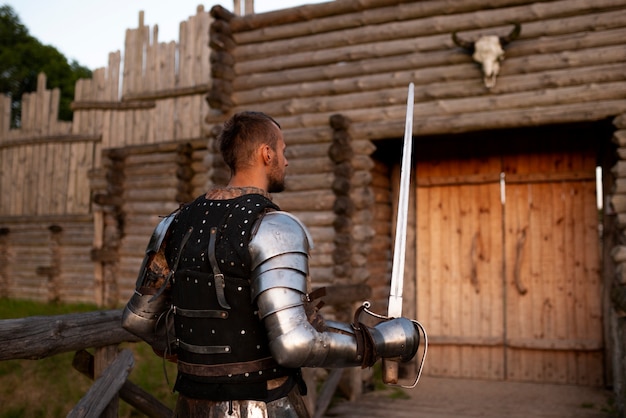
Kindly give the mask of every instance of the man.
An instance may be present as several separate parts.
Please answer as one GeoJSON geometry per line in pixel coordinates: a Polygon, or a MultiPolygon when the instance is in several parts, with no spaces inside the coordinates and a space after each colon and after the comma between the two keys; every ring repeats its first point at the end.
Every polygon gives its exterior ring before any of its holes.
{"type": "Polygon", "coordinates": [[[412,322],[405,318],[392,319],[370,328],[360,323],[346,324],[323,320],[311,303],[308,285],[308,254],[311,240],[305,227],[293,216],[280,210],[272,201],[270,194],[282,191],[288,162],[285,156],[285,143],[279,124],[269,116],[258,112],[241,112],[227,121],[219,138],[221,153],[232,174],[227,187],[216,187],[161,222],[151,239],[138,281],[137,290],[125,309],[124,326],[150,343],[156,351],[178,362],[178,372],[175,389],[179,394],[176,410],[177,417],[217,417],[228,416],[269,417],[296,417],[308,416],[300,397],[307,390],[300,374],[300,367],[369,367],[380,358],[394,357],[407,361],[415,355],[419,344],[419,334],[412,322]],[[168,332],[153,330],[166,328],[173,323],[168,332]]]}

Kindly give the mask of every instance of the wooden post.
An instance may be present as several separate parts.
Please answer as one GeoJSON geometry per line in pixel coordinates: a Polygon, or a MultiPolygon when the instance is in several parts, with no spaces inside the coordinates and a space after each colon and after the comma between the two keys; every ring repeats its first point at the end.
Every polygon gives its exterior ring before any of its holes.
{"type": "MultiPolygon", "coordinates": [[[[69,413],[67,418],[98,417],[117,417],[117,409],[114,412],[111,407],[113,400],[117,398],[117,393],[126,380],[134,364],[133,354],[130,350],[126,349],[111,359],[110,365],[103,370],[100,376],[87,393],[69,413]]],[[[105,351],[113,352],[113,349],[106,349],[105,351]]],[[[114,404],[117,406],[117,400],[114,404]]]]}
{"type": "MultiPolygon", "coordinates": [[[[118,347],[115,345],[96,348],[95,352],[94,373],[96,378],[102,377],[109,365],[111,365],[118,355],[118,347]]],[[[116,393],[111,399],[109,403],[100,415],[101,418],[117,418],[119,406],[119,397],[116,393]]]]}

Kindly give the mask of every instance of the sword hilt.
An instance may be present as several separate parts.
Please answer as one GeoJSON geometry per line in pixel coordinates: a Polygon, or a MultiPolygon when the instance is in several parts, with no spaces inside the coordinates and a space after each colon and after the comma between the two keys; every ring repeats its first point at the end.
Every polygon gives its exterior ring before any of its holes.
{"type": "Polygon", "coordinates": [[[391,359],[382,359],[382,379],[385,384],[397,385],[398,383],[399,362],[395,360],[391,359]]]}

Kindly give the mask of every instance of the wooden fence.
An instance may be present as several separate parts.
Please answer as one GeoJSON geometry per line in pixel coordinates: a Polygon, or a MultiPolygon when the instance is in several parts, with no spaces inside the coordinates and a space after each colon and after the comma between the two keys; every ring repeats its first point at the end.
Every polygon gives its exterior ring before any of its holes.
{"type": "MultiPolygon", "coordinates": [[[[121,327],[122,310],[109,310],[85,313],[0,320],[0,361],[20,359],[36,360],[67,352],[75,351],[73,366],[77,371],[96,381],[66,417],[73,418],[91,417],[112,418],[118,417],[119,398],[147,416],[153,418],[168,418],[174,415],[172,411],[151,395],[127,379],[134,365],[133,354],[128,348],[120,351],[118,345],[125,342],[139,342],[139,339],[121,327]],[[88,348],[95,348],[95,356],[87,352],[88,348]]],[[[345,369],[333,369],[325,380],[322,374],[304,370],[304,376],[309,389],[306,401],[313,417],[318,418],[323,416],[338,385],[345,369]],[[318,391],[320,380],[324,381],[318,391]]],[[[339,294],[329,298],[330,303],[337,303],[344,296],[348,296],[344,289],[337,289],[339,294]]],[[[352,400],[361,391],[361,380],[357,388],[353,388],[352,400]]],[[[351,375],[359,368],[349,369],[351,375]]]]}
{"type": "Polygon", "coordinates": [[[5,342],[0,349],[0,360],[25,359],[41,359],[65,352],[76,351],[73,362],[74,368],[92,379],[96,378],[94,385],[68,414],[67,417],[117,417],[118,396],[132,406],[149,417],[160,418],[173,416],[173,412],[148,393],[126,379],[134,365],[132,352],[127,349],[119,351],[117,345],[123,342],[135,342],[140,341],[121,327],[121,310],[111,310],[86,313],[13,319],[0,321],[0,339],[5,342]],[[95,347],[97,353],[93,356],[84,350],[95,347]]]}

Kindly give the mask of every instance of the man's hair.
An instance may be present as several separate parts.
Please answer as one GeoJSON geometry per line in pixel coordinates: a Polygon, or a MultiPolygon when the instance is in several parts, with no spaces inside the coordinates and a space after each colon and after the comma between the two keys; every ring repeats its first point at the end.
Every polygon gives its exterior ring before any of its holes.
{"type": "Polygon", "coordinates": [[[236,114],[226,121],[218,138],[220,151],[224,160],[234,174],[238,169],[251,164],[254,153],[261,144],[267,144],[275,151],[278,138],[274,125],[280,129],[280,125],[272,118],[264,113],[252,111],[245,111],[236,114]]]}

